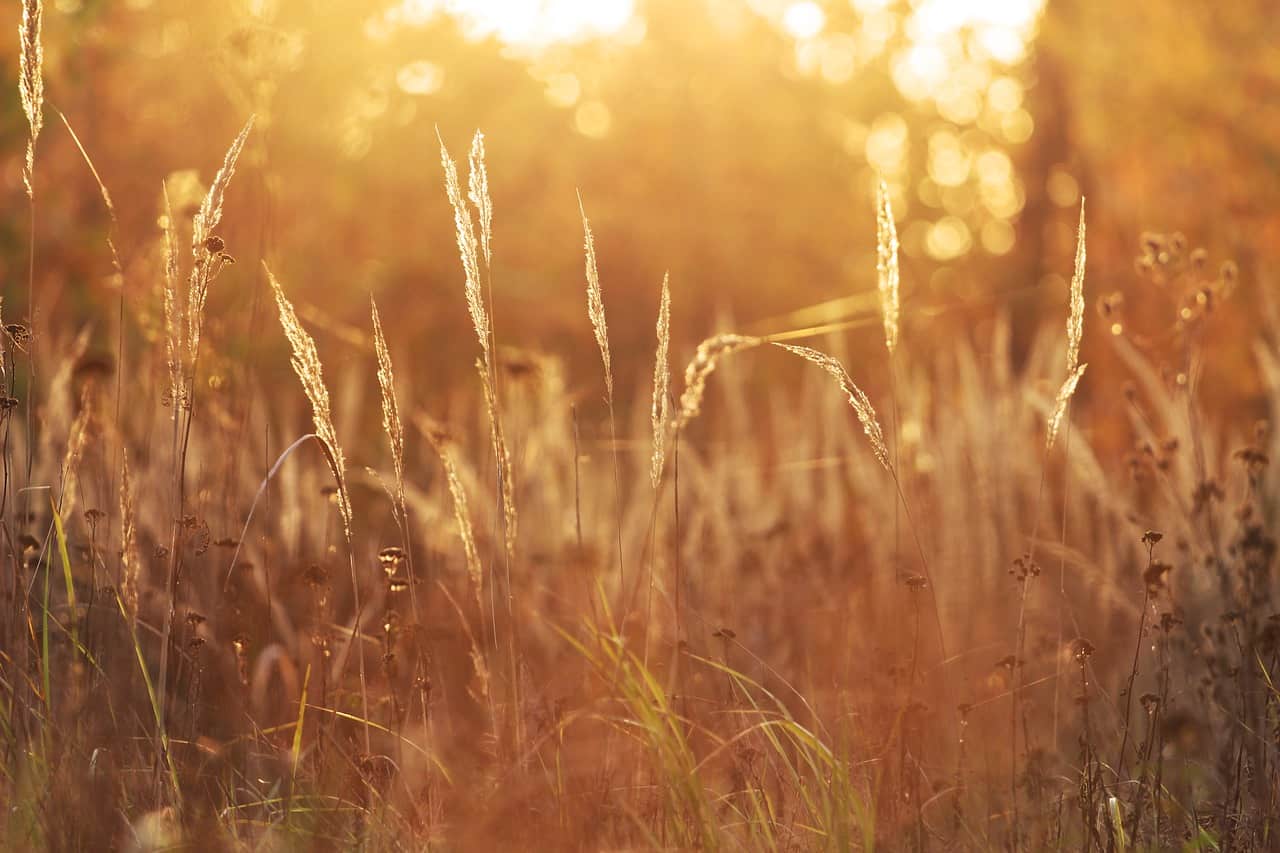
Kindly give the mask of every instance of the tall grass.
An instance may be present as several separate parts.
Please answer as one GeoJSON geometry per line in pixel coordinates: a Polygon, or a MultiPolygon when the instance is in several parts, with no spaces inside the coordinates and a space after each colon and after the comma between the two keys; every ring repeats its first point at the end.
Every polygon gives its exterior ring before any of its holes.
{"type": "Polygon", "coordinates": [[[332,415],[329,392],[324,380],[322,367],[314,340],[301,324],[293,306],[272,272],[265,269],[277,304],[281,326],[292,350],[291,364],[300,381],[311,408],[314,427],[335,482],[338,509],[348,553],[355,613],[350,631],[350,639],[345,648],[356,646],[366,753],[370,750],[369,711],[365,650],[361,626],[364,615],[359,578],[355,564],[352,526],[354,517],[348,485],[345,457],[338,439],[332,415]]]}
{"type": "MultiPolygon", "coordinates": [[[[1163,295],[1178,294],[1174,371],[1162,375],[1161,354],[1108,314],[1119,334],[1084,342],[1086,231],[1082,206],[1065,330],[1054,320],[1015,358],[1008,312],[997,312],[989,330],[944,342],[922,291],[901,298],[897,230],[885,185],[875,193],[877,271],[855,316],[756,335],[725,331],[683,342],[672,325],[670,280],[660,290],[653,351],[627,353],[618,311],[610,339],[594,235],[581,207],[588,320],[600,362],[565,368],[554,354],[499,350],[494,328],[494,211],[483,135],[472,136],[466,187],[441,140],[445,192],[463,273],[455,323],[476,340],[477,382],[424,392],[448,352],[428,347],[425,362],[394,359],[397,302],[369,303],[371,335],[333,336],[266,270],[281,327],[260,352],[289,359],[297,380],[273,386],[271,370],[227,370],[241,360],[212,288],[248,286],[219,232],[223,218],[252,217],[232,180],[250,142],[250,118],[203,193],[162,185],[155,233],[138,237],[115,227],[113,201],[79,137],[70,133],[106,207],[111,265],[122,281],[155,283],[121,291],[120,340],[137,341],[108,418],[91,336],[53,318],[42,336],[12,323],[3,334],[5,470],[0,691],[5,846],[19,850],[190,844],[211,849],[1271,849],[1280,766],[1272,736],[1280,710],[1275,523],[1275,431],[1204,409],[1197,383],[1216,309],[1242,274],[1233,265],[1214,269],[1178,235],[1146,237],[1139,264],[1163,295]],[[53,366],[29,425],[16,416],[14,374],[22,357],[53,366]],[[603,371],[612,470],[583,463],[596,445],[585,402],[603,371]],[[238,431],[230,397],[270,399],[268,431],[238,431]],[[1106,447],[1102,413],[1123,413],[1139,446],[1125,459],[1106,447]],[[641,612],[623,575],[627,543],[641,543],[648,602],[641,612]],[[1033,594],[1038,557],[1060,561],[1055,595],[1033,594]],[[919,570],[902,572],[897,530],[903,516],[919,570]],[[1081,403],[1084,357],[1112,345],[1114,359],[1096,359],[1081,403]],[[1039,536],[1043,516],[1062,520],[1055,536],[1039,536]],[[936,629],[940,655],[920,653],[936,629]]],[[[19,90],[29,132],[23,177],[31,206],[41,103],[40,3],[23,3],[19,90]]],[[[1249,342],[1266,388],[1280,387],[1280,352],[1265,338],[1249,342]]]]}
{"type": "Polygon", "coordinates": [[[622,494],[621,476],[619,469],[612,361],[606,316],[596,257],[594,237],[580,197],[579,206],[582,219],[584,235],[585,269],[588,303],[588,314],[603,366],[605,385],[605,398],[608,411],[610,444],[615,484],[615,504],[617,519],[617,548],[619,585],[625,589],[625,561],[623,541],[622,494]]]}

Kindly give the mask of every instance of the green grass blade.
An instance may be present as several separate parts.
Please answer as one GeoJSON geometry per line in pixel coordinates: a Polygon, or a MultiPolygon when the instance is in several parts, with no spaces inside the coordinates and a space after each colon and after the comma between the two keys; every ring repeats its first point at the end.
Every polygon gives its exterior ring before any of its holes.
{"type": "Polygon", "coordinates": [[[122,600],[116,595],[117,606],[129,633],[147,692],[163,753],[160,757],[167,767],[175,802],[180,802],[180,789],[175,765],[172,760],[169,741],[164,729],[159,697],[158,697],[148,670],[142,650],[122,600]]]}
{"type": "Polygon", "coordinates": [[[59,556],[61,562],[65,584],[68,604],[71,615],[70,633],[74,642],[77,637],[77,629],[76,625],[78,612],[77,608],[71,567],[64,528],[56,505],[50,497],[51,508],[54,524],[59,556]]]}

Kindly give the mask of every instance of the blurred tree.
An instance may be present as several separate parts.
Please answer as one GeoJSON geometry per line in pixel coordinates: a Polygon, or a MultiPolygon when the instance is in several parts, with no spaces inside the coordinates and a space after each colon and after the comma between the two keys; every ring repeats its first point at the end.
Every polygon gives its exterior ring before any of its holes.
{"type": "MultiPolygon", "coordinates": [[[[472,354],[435,130],[463,160],[473,127],[486,131],[495,206],[495,314],[500,341],[582,354],[589,348],[576,191],[580,190],[597,235],[605,297],[622,376],[645,376],[661,273],[672,271],[676,340],[691,343],[729,313],[737,326],[770,331],[799,321],[786,313],[874,288],[873,188],[877,173],[890,181],[903,241],[907,339],[939,341],[1012,301],[1025,340],[1047,306],[1065,303],[1079,195],[1090,196],[1090,294],[1125,283],[1141,229],[1181,229],[1219,255],[1239,258],[1245,283],[1265,281],[1277,242],[1277,22],[1263,0],[1171,12],[1148,0],[1120,5],[1091,0],[972,5],[930,1],[649,0],[637,4],[635,20],[612,36],[531,48],[480,37],[452,18],[400,0],[340,4],[285,0],[208,5],[68,1],[51,5],[46,31],[49,99],[72,120],[117,201],[131,302],[139,307],[155,296],[154,244],[161,180],[174,170],[195,168],[207,180],[248,112],[260,118],[230,195],[225,237],[239,263],[211,297],[226,353],[251,354],[269,316],[259,260],[270,259],[283,281],[337,331],[363,329],[368,291],[388,308],[389,336],[439,373],[439,388],[469,374],[472,354]]],[[[38,250],[48,287],[45,309],[92,319],[115,300],[103,242],[106,221],[92,181],[61,127],[51,127],[38,156],[37,179],[44,188],[38,250]]],[[[23,127],[15,95],[0,114],[0,200],[18,209],[23,127]]],[[[12,216],[0,228],[0,262],[8,279],[23,263],[25,224],[12,216]]],[[[851,305],[838,302],[804,320],[847,318],[851,305]]],[[[17,45],[0,46],[13,81],[17,45]]]]}

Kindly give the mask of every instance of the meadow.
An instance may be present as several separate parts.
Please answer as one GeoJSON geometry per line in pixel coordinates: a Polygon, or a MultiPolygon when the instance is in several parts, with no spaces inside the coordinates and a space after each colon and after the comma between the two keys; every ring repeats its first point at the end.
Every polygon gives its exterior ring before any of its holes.
{"type": "Polygon", "coordinates": [[[1127,234],[1133,263],[1116,269],[1091,259],[1088,203],[1058,212],[1075,243],[1063,290],[1029,314],[998,304],[965,335],[939,332],[933,307],[910,299],[889,186],[877,182],[874,231],[849,237],[874,249],[873,281],[845,318],[760,331],[679,319],[691,281],[659,277],[642,296],[650,314],[617,313],[592,226],[592,194],[578,195],[582,256],[573,315],[595,346],[584,355],[507,344],[507,330],[533,321],[499,299],[504,212],[490,197],[505,179],[481,132],[422,137],[454,229],[417,235],[450,260],[455,325],[469,341],[463,355],[394,336],[413,301],[370,294],[359,325],[331,323],[307,308],[289,262],[229,239],[263,119],[245,114],[216,159],[167,180],[148,210],[156,225],[126,246],[106,173],[69,118],[44,102],[41,2],[26,0],[19,32],[23,202],[6,216],[30,241],[6,251],[0,408],[3,460],[0,633],[3,846],[17,850],[1274,850],[1280,788],[1280,612],[1274,587],[1275,431],[1249,406],[1223,407],[1204,378],[1224,352],[1208,342],[1225,303],[1261,318],[1256,332],[1228,340],[1230,364],[1251,363],[1269,419],[1280,404],[1275,305],[1235,264],[1178,233],[1127,234]],[[97,259],[117,282],[115,304],[85,320],[37,311],[40,267],[59,263],[41,243],[42,152],[56,134],[95,190],[97,259]],[[609,323],[645,327],[643,350],[615,350],[609,323]],[[262,316],[252,358],[227,327],[262,316]],[[1107,370],[1088,370],[1088,353],[1105,352],[1107,370]]]}

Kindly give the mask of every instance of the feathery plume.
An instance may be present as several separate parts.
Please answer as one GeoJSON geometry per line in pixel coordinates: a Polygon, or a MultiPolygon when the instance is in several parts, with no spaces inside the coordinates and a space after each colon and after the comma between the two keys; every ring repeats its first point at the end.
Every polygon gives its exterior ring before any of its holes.
{"type": "Polygon", "coordinates": [[[606,400],[609,418],[609,435],[611,443],[615,492],[615,507],[617,518],[617,547],[620,584],[625,587],[625,556],[623,540],[623,517],[621,484],[614,403],[614,391],[608,331],[596,259],[593,236],[579,192],[578,197],[584,232],[585,271],[587,282],[588,312],[603,363],[606,389],[606,400]]]}
{"type": "Polygon", "coordinates": [[[395,481],[392,499],[404,539],[405,549],[410,552],[409,575],[410,598],[415,620],[419,620],[416,589],[409,538],[409,529],[404,470],[404,430],[395,392],[393,367],[376,303],[371,294],[370,302],[375,351],[378,363],[378,379],[381,395],[383,427],[391,449],[395,481]]]}
{"type": "MultiPolygon", "coordinates": [[[[35,437],[35,458],[52,460],[56,458],[58,453],[67,449],[66,444],[73,443],[77,430],[76,423],[80,421],[85,406],[77,407],[75,366],[87,352],[91,330],[87,327],[78,334],[57,364],[56,369],[47,384],[47,394],[43,420],[44,429],[40,430],[35,437]]],[[[63,472],[71,469],[64,463],[63,472]]],[[[79,402],[86,403],[85,397],[81,397],[79,402]]]]}
{"type": "Polygon", "coordinates": [[[462,192],[455,163],[450,157],[437,128],[437,135],[440,142],[441,160],[445,173],[447,194],[454,213],[456,238],[464,271],[466,300],[476,334],[482,348],[486,370],[491,371],[490,328],[481,290],[477,243],[473,221],[462,192]]]}
{"type": "Polygon", "coordinates": [[[1046,450],[1052,450],[1064,419],[1068,404],[1075,392],[1078,384],[1088,365],[1082,363],[1077,366],[1064,382],[1059,391],[1056,400],[1054,410],[1047,427],[1046,444],[1046,450]]]}
{"type": "Polygon", "coordinates": [[[504,518],[504,542],[508,559],[514,559],[518,520],[515,503],[513,475],[511,458],[499,420],[496,395],[482,361],[478,359],[476,365],[480,377],[491,428],[491,443],[501,474],[501,496],[504,518]]]}
{"type": "Polygon", "coordinates": [[[672,431],[682,429],[692,420],[700,414],[707,381],[718,365],[719,361],[728,355],[758,346],[764,342],[763,338],[727,333],[707,338],[699,344],[694,357],[687,366],[684,374],[685,388],[680,399],[680,409],[671,425],[672,431]]]}
{"type": "Polygon", "coordinates": [[[613,380],[608,332],[597,266],[593,235],[579,195],[579,201],[584,231],[585,265],[589,315],[604,367],[607,397],[611,402],[613,398],[613,380]]]}
{"type": "Polygon", "coordinates": [[[224,196],[235,170],[238,159],[255,121],[256,116],[251,115],[227,151],[222,165],[215,177],[194,218],[193,227],[193,252],[198,254],[221,221],[224,196]]]}
{"type": "Polygon", "coordinates": [[[483,612],[483,572],[474,535],[466,494],[451,449],[451,444],[444,430],[425,416],[419,415],[414,419],[414,423],[436,452],[444,468],[460,539],[463,545],[467,572],[472,583],[477,603],[483,612]]]}
{"type": "Polygon", "coordinates": [[[263,263],[277,302],[281,324],[292,349],[291,363],[300,380],[313,411],[314,426],[324,448],[337,485],[339,508],[348,541],[351,535],[352,513],[345,477],[345,461],[332,419],[329,394],[323,378],[322,367],[314,341],[301,325],[294,308],[274,275],[263,263]]]}
{"type": "Polygon", "coordinates": [[[122,477],[119,489],[119,504],[122,529],[121,534],[121,575],[120,594],[126,610],[132,619],[136,619],[138,604],[138,582],[140,570],[132,489],[127,448],[123,453],[122,477]]]}
{"type": "MultiPolygon", "coordinates": [[[[352,640],[357,640],[363,613],[358,575],[355,567],[352,530],[353,512],[347,485],[344,455],[332,419],[329,394],[323,378],[322,367],[314,341],[299,322],[296,311],[267,265],[262,263],[277,302],[281,324],[292,349],[291,363],[300,380],[312,408],[315,430],[336,483],[338,504],[347,546],[355,613],[352,629],[352,640]]],[[[368,696],[364,645],[358,642],[359,678],[366,751],[370,748],[368,696]]]]}
{"type": "MultiPolygon", "coordinates": [[[[501,424],[495,385],[496,375],[492,350],[492,329],[482,294],[477,241],[474,222],[462,191],[456,167],[437,128],[447,194],[454,212],[456,239],[464,271],[466,300],[483,356],[477,363],[491,427],[491,441],[497,466],[505,521],[504,542],[508,559],[513,559],[515,551],[517,514],[515,509],[511,462],[501,424]]],[[[491,221],[484,158],[483,136],[473,140],[470,165],[469,189],[482,221],[482,228],[487,229],[491,221]]],[[[486,235],[486,265],[488,240],[486,235]]]]}
{"type": "Polygon", "coordinates": [[[899,337],[899,266],[898,255],[899,245],[887,185],[880,179],[877,191],[877,262],[878,284],[885,334],[886,346],[891,355],[896,351],[899,337]]]}
{"type": "Polygon", "coordinates": [[[226,153],[223,164],[217,173],[193,220],[192,244],[193,264],[190,274],[186,310],[186,345],[190,368],[194,371],[201,338],[205,306],[210,286],[228,259],[221,247],[221,241],[212,234],[220,223],[225,192],[234,173],[239,156],[255,121],[255,116],[250,117],[226,153]]]}
{"type": "Polygon", "coordinates": [[[390,445],[395,477],[395,499],[403,518],[406,504],[404,484],[404,434],[395,393],[393,366],[375,301],[371,295],[370,300],[375,349],[378,363],[378,380],[381,393],[383,427],[390,445]]]}
{"type": "Polygon", "coordinates": [[[1070,311],[1067,328],[1068,349],[1067,358],[1068,375],[1075,373],[1079,362],[1080,347],[1082,338],[1085,303],[1083,292],[1086,260],[1086,240],[1085,203],[1083,197],[1081,203],[1074,271],[1070,289],[1070,311]]]}
{"type": "Polygon", "coordinates": [[[669,366],[670,318],[669,273],[664,275],[662,286],[659,312],[656,325],[657,348],[655,362],[651,416],[653,435],[653,448],[651,460],[651,480],[654,487],[658,486],[665,463],[665,432],[669,414],[669,398],[670,376],[669,366]]]}
{"type": "Polygon", "coordinates": [[[20,66],[19,85],[21,104],[30,128],[23,173],[24,185],[29,198],[34,198],[33,180],[35,148],[43,123],[43,56],[41,39],[43,18],[43,3],[39,0],[24,0],[21,23],[19,27],[20,47],[20,66]]]}
{"type": "Polygon", "coordinates": [[[93,423],[95,402],[87,392],[82,398],[80,411],[73,420],[68,435],[61,472],[61,492],[58,503],[59,514],[69,517],[73,514],[77,503],[78,467],[85,450],[93,423]]]}
{"type": "Polygon", "coordinates": [[[177,232],[167,187],[167,183],[162,183],[164,206],[163,226],[164,230],[164,269],[165,275],[163,297],[164,324],[166,335],[166,354],[169,377],[169,402],[176,420],[182,401],[182,324],[179,317],[178,292],[177,232]]]}
{"type": "Polygon", "coordinates": [[[868,398],[853,381],[839,360],[822,352],[807,347],[778,343],[774,343],[778,346],[820,367],[836,379],[845,393],[870,442],[873,451],[877,459],[888,471],[893,472],[888,451],[876,413],[868,398]]]}
{"type": "Polygon", "coordinates": [[[469,157],[468,196],[476,210],[480,225],[480,243],[486,266],[491,268],[491,247],[493,210],[488,188],[487,169],[485,159],[484,134],[478,130],[474,134],[469,157]]]}

